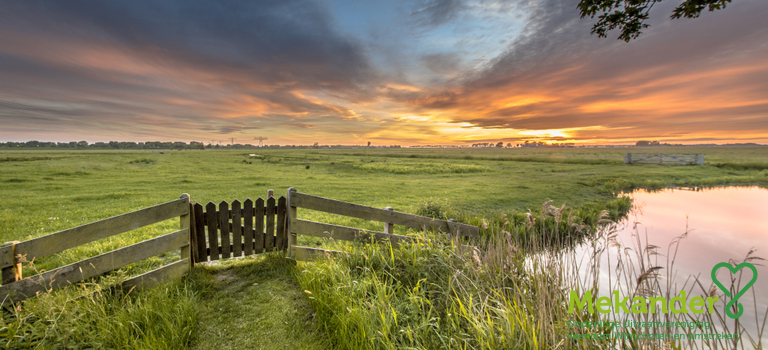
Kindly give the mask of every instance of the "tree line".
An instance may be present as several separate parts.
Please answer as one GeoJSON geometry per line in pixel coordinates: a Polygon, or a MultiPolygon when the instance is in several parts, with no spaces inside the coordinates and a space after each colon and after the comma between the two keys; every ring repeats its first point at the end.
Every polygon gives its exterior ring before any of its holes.
{"type": "Polygon", "coordinates": [[[78,149],[177,149],[181,150],[226,149],[288,148],[368,148],[372,147],[379,148],[400,148],[400,145],[377,146],[353,145],[321,145],[317,142],[312,145],[265,145],[260,147],[252,144],[234,144],[224,145],[211,143],[207,144],[200,142],[193,141],[189,143],[180,141],[172,142],[151,141],[145,142],[132,142],[114,141],[89,143],[85,141],[59,142],[46,142],[33,140],[24,142],[0,142],[0,148],[9,149],[78,149]]]}

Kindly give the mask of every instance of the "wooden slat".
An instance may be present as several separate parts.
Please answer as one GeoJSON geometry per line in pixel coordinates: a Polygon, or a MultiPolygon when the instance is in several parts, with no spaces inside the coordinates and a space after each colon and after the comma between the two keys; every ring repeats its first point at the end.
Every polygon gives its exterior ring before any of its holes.
{"type": "Polygon", "coordinates": [[[444,220],[438,220],[426,217],[354,204],[296,192],[292,194],[291,205],[293,206],[335,214],[388,223],[423,229],[434,230],[444,232],[457,233],[461,235],[473,237],[479,237],[479,227],[458,223],[449,222],[444,220]]]}
{"type": "Polygon", "coordinates": [[[291,219],[291,229],[293,233],[331,238],[338,240],[342,240],[364,242],[369,242],[372,238],[377,242],[389,239],[393,246],[397,246],[402,242],[408,242],[416,239],[411,237],[384,233],[375,231],[370,231],[354,228],[298,219],[291,219]]]}
{"type": "Polygon", "coordinates": [[[275,206],[275,197],[271,197],[267,199],[266,214],[265,212],[266,220],[265,243],[264,247],[266,251],[272,251],[274,247],[275,237],[274,238],[275,220],[275,213],[276,209],[275,206]]]}
{"type": "Polygon", "coordinates": [[[179,229],[187,231],[188,237],[187,235],[186,245],[180,248],[180,259],[183,260],[187,259],[187,261],[191,263],[190,268],[194,267],[193,266],[193,260],[191,259],[192,255],[193,245],[192,239],[196,237],[191,233],[192,225],[192,207],[189,202],[189,195],[185,193],[181,195],[181,199],[186,199],[188,209],[185,214],[182,214],[179,219],[180,223],[179,229]]]}
{"type": "Polygon", "coordinates": [[[163,253],[189,244],[188,230],[181,230],[115,250],[59,268],[12,283],[0,287],[0,300],[7,300],[20,301],[50,289],[57,289],[85,279],[99,275],[116,269],[131,263],[163,253]]]}
{"type": "Polygon", "coordinates": [[[230,246],[229,219],[228,215],[224,214],[229,212],[228,209],[229,204],[225,201],[222,201],[219,205],[219,227],[221,247],[221,259],[227,259],[231,257],[230,246]]]}
{"type": "Polygon", "coordinates": [[[264,248],[265,235],[264,232],[264,214],[265,212],[264,201],[260,196],[255,203],[255,223],[254,227],[255,231],[255,237],[254,248],[255,254],[259,254],[263,252],[264,248]]]}
{"type": "Polygon", "coordinates": [[[240,206],[241,206],[240,202],[236,200],[232,202],[232,221],[231,225],[232,229],[232,235],[233,257],[238,257],[242,256],[242,223],[240,206]]]}
{"type": "Polygon", "coordinates": [[[288,241],[286,242],[287,248],[286,256],[290,258],[295,258],[295,257],[291,248],[297,244],[297,235],[292,232],[291,227],[291,219],[297,218],[297,208],[292,203],[292,197],[298,192],[294,187],[290,187],[287,191],[287,197],[286,204],[287,208],[286,217],[286,232],[288,236],[288,241]]]}
{"type": "Polygon", "coordinates": [[[211,261],[219,260],[219,255],[218,228],[218,217],[215,203],[209,202],[206,206],[206,219],[208,230],[207,229],[208,239],[208,253],[211,261]]]}
{"type": "Polygon", "coordinates": [[[1,282],[3,285],[17,281],[21,278],[20,274],[21,270],[21,263],[15,261],[13,253],[14,247],[14,243],[20,243],[18,242],[7,242],[0,246],[0,262],[2,265],[2,278],[1,282]]]}
{"type": "Polygon", "coordinates": [[[276,211],[276,248],[279,250],[285,250],[286,246],[287,238],[285,234],[286,199],[283,195],[278,200],[276,211]]]}
{"type": "Polygon", "coordinates": [[[248,256],[253,254],[253,240],[254,236],[253,227],[253,214],[254,210],[253,205],[253,201],[248,198],[243,202],[244,208],[244,213],[243,218],[244,222],[244,226],[243,230],[244,234],[244,255],[248,256]]]}
{"type": "Polygon", "coordinates": [[[189,271],[189,263],[188,259],[184,259],[172,263],[124,281],[121,286],[125,290],[129,290],[134,288],[139,290],[151,288],[168,282],[173,279],[179,278],[189,271]]]}
{"type": "Polygon", "coordinates": [[[293,254],[296,261],[313,261],[330,256],[334,256],[340,254],[345,254],[344,252],[314,248],[299,246],[292,246],[291,249],[293,254]]]}
{"type": "MultiPolygon", "coordinates": [[[[52,254],[81,245],[121,233],[166,220],[188,213],[188,198],[180,199],[120,215],[47,235],[19,243],[16,247],[16,255],[25,256],[27,261],[52,254]]],[[[0,265],[5,263],[12,264],[12,262],[0,261],[0,265]]]]}
{"type": "Polygon", "coordinates": [[[197,237],[196,241],[197,247],[197,255],[194,259],[198,262],[203,262],[207,261],[206,243],[205,228],[205,215],[203,207],[200,203],[195,203],[193,210],[194,211],[195,225],[195,233],[197,237]]]}

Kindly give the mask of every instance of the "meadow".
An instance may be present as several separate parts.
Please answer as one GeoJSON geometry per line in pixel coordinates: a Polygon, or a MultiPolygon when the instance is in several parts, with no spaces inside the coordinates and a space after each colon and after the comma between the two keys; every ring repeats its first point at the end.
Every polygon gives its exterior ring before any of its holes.
{"type": "MultiPolygon", "coordinates": [[[[630,208],[630,199],[621,194],[638,188],[655,189],[676,186],[768,185],[768,153],[764,147],[659,148],[491,149],[296,149],[148,151],[73,151],[17,150],[0,152],[0,239],[7,241],[28,239],[178,198],[181,193],[188,193],[193,201],[202,202],[263,197],[270,188],[280,197],[292,186],[301,192],[370,206],[455,219],[484,227],[480,253],[462,252],[449,242],[388,251],[405,263],[396,266],[384,260],[364,259],[388,248],[371,246],[338,263],[294,265],[273,254],[203,267],[184,279],[146,292],[112,291],[107,286],[120,279],[143,272],[175,257],[157,256],[91,282],[26,302],[22,308],[4,313],[0,344],[12,348],[55,348],[60,344],[96,348],[245,348],[254,338],[264,342],[262,348],[445,348],[500,348],[527,338],[521,347],[555,347],[563,338],[553,325],[562,300],[555,287],[560,267],[542,263],[540,270],[526,273],[521,261],[550,237],[560,237],[562,228],[578,226],[595,233],[601,220],[620,220],[630,208]],[[624,165],[623,154],[630,152],[704,153],[705,166],[624,165]],[[530,225],[531,217],[543,222],[562,221],[553,226],[530,225]],[[448,278],[439,271],[460,271],[460,277],[448,278]],[[511,309],[518,321],[501,322],[511,309]],[[536,297],[522,298],[512,296],[538,290],[536,297]],[[526,283],[509,280],[513,275],[527,276],[526,283]],[[398,320],[410,326],[422,326],[417,330],[400,327],[398,320]],[[327,287],[349,285],[343,292],[327,287]],[[372,302],[371,296],[379,297],[380,305],[372,302]]],[[[75,261],[154,236],[179,226],[171,220],[37,260],[25,268],[24,275],[75,261]]],[[[381,230],[370,223],[299,210],[300,218],[381,230]]],[[[594,345],[585,341],[576,345],[587,348],[594,345]]]]}

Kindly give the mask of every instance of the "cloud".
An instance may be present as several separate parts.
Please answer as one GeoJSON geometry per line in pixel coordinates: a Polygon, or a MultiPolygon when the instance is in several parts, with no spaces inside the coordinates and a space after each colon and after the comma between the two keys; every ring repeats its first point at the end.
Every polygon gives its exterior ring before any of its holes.
{"type": "Polygon", "coordinates": [[[422,2],[416,4],[417,9],[411,12],[412,19],[418,26],[436,26],[445,24],[457,18],[461,11],[467,9],[462,0],[430,0],[422,2]]]}
{"type": "Polygon", "coordinates": [[[315,2],[306,0],[270,1],[157,1],[66,2],[48,1],[7,3],[0,14],[0,101],[0,117],[7,128],[43,114],[46,118],[78,123],[87,132],[97,133],[101,127],[109,128],[111,120],[138,130],[157,123],[147,120],[177,120],[194,130],[213,130],[218,133],[244,132],[252,128],[245,126],[227,126],[226,119],[265,113],[317,114],[348,114],[345,108],[321,101],[304,98],[298,91],[320,91],[343,98],[363,101],[371,98],[369,85],[377,85],[378,78],[358,42],[337,32],[327,11],[315,2]]]}
{"type": "MultiPolygon", "coordinates": [[[[652,14],[651,26],[640,39],[629,43],[589,35],[592,21],[579,19],[574,1],[543,0],[517,3],[528,12],[527,26],[507,50],[483,70],[453,86],[425,93],[400,93],[390,96],[419,110],[439,110],[442,116],[449,115],[454,123],[465,123],[486,129],[533,130],[596,127],[600,126],[613,131],[615,137],[624,136],[664,134],[671,129],[681,139],[697,133],[720,131],[730,134],[759,130],[768,137],[768,112],[765,107],[768,94],[768,45],[765,41],[768,29],[763,20],[768,14],[768,2],[753,0],[742,0],[722,11],[706,14],[695,20],[669,21],[665,15],[675,4],[659,4],[652,14]]],[[[601,133],[592,129],[577,134],[601,137],[601,133]]]]}
{"type": "Polygon", "coordinates": [[[703,13],[697,20],[668,20],[674,4],[662,1],[653,7],[651,26],[639,39],[629,43],[589,35],[593,20],[579,18],[575,0],[420,0],[369,13],[380,24],[360,27],[356,20],[340,21],[338,8],[311,0],[206,2],[157,0],[92,2],[70,1],[5,2],[0,19],[0,137],[24,139],[59,133],[60,140],[89,138],[207,139],[216,135],[247,139],[257,133],[269,134],[271,142],[296,142],[308,138],[319,141],[348,143],[366,139],[390,143],[428,143],[533,138],[628,141],[655,136],[691,140],[717,138],[768,140],[768,48],[767,3],[762,0],[738,0],[721,11],[703,13]],[[343,32],[339,23],[351,23],[343,32]]]}

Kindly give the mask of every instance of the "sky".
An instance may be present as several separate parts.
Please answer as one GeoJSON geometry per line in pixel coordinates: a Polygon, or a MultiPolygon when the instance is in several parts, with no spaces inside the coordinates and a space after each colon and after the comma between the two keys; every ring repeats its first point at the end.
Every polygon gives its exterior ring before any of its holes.
{"type": "Polygon", "coordinates": [[[634,144],[638,139],[685,144],[768,142],[768,0],[733,0],[723,11],[704,11],[699,19],[668,19],[678,2],[667,0],[655,5],[643,35],[628,43],[617,39],[618,32],[608,32],[608,39],[589,34],[596,19],[580,18],[576,0],[421,0],[399,1],[360,0],[148,1],[0,1],[0,141],[179,141],[255,143],[254,137],[268,137],[267,144],[345,144],[402,145],[545,142],[571,142],[579,144],[634,144]]]}

